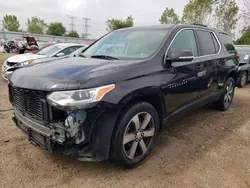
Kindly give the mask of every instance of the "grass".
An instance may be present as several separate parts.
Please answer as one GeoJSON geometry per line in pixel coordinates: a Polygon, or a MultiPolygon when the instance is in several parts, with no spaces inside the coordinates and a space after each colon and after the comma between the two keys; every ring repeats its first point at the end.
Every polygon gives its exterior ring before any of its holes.
{"type": "Polygon", "coordinates": [[[15,54],[7,53],[0,53],[0,63],[2,63],[9,57],[15,54]]]}

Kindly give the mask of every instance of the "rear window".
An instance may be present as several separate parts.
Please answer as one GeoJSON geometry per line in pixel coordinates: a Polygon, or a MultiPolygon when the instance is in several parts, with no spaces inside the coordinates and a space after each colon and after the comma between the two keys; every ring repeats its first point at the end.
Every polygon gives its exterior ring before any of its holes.
{"type": "Polygon", "coordinates": [[[236,53],[236,51],[234,47],[233,43],[230,37],[229,36],[229,35],[223,33],[219,33],[219,37],[222,43],[225,47],[228,52],[231,53],[236,53]]]}
{"type": "Polygon", "coordinates": [[[216,49],[215,43],[213,38],[212,37],[213,34],[212,33],[208,31],[204,31],[198,30],[197,33],[201,47],[201,53],[200,51],[201,55],[200,53],[201,56],[214,54],[218,53],[218,49],[216,49]]]}
{"type": "Polygon", "coordinates": [[[218,53],[220,49],[220,47],[218,41],[215,37],[213,33],[211,33],[211,35],[213,39],[214,44],[216,51],[216,53],[218,53]]]}

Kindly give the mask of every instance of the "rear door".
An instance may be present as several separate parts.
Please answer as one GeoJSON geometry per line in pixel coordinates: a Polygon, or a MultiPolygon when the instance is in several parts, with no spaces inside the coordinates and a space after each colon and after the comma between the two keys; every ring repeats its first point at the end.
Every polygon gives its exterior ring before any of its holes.
{"type": "MultiPolygon", "coordinates": [[[[196,29],[197,37],[198,37],[199,53],[199,57],[196,58],[198,58],[201,65],[202,65],[202,69],[203,73],[199,80],[202,85],[201,88],[199,97],[205,97],[211,95],[216,92],[218,91],[218,84],[217,86],[218,78],[218,66],[220,59],[220,55],[219,55],[221,48],[221,46],[216,35],[213,31],[200,29],[196,29]]],[[[199,70],[197,70],[198,74],[200,74],[199,70]]]]}
{"type": "MultiPolygon", "coordinates": [[[[230,72],[234,71],[238,71],[239,62],[237,56],[237,52],[229,35],[223,32],[219,32],[218,35],[218,37],[221,43],[222,47],[222,51],[220,55],[221,58],[219,63],[218,66],[218,82],[219,86],[222,86],[223,86],[227,79],[230,72]]],[[[223,87],[219,87],[221,88],[223,87]]]]}

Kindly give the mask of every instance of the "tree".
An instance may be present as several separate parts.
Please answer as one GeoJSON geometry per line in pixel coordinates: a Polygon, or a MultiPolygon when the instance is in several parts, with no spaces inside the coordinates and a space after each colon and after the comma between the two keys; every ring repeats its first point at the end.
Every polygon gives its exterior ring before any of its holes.
{"type": "Polygon", "coordinates": [[[235,43],[235,44],[242,45],[250,45],[250,26],[249,26],[243,30],[243,34],[242,35],[235,43]]]}
{"type": "Polygon", "coordinates": [[[71,37],[79,38],[79,34],[75,31],[72,31],[70,32],[64,36],[71,37]]]}
{"type": "Polygon", "coordinates": [[[134,24],[133,20],[134,20],[132,16],[131,15],[127,17],[126,20],[116,19],[108,19],[106,22],[108,27],[107,30],[110,31],[111,31],[123,28],[132,27],[134,24]]]}
{"type": "Polygon", "coordinates": [[[215,12],[216,23],[216,27],[228,33],[233,39],[234,37],[234,30],[235,32],[237,22],[239,18],[238,15],[239,8],[237,5],[235,0],[219,0],[216,5],[215,12]]]}
{"type": "Polygon", "coordinates": [[[3,26],[6,30],[16,32],[21,31],[19,30],[20,24],[16,16],[14,15],[5,15],[2,22],[3,24],[3,26]]]}
{"type": "Polygon", "coordinates": [[[55,23],[50,23],[48,27],[47,33],[48,35],[63,36],[65,34],[66,30],[64,26],[63,26],[61,22],[53,22],[55,23]]]}
{"type": "Polygon", "coordinates": [[[31,19],[28,18],[28,20],[26,24],[27,26],[27,31],[30,33],[44,34],[45,32],[45,28],[46,30],[47,25],[44,20],[41,19],[37,17],[31,17],[31,19]]]}
{"type": "Polygon", "coordinates": [[[216,0],[190,0],[188,4],[184,7],[182,21],[184,23],[194,23],[207,25],[210,21],[213,15],[212,14],[213,6],[216,0]]]}
{"type": "Polygon", "coordinates": [[[162,14],[160,19],[158,20],[162,23],[160,24],[177,24],[181,21],[179,21],[179,17],[175,12],[173,8],[166,8],[162,14]]]}

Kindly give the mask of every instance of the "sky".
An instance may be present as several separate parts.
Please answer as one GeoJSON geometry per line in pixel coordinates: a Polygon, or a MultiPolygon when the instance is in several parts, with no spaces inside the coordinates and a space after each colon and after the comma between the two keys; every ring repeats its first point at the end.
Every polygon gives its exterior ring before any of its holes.
{"type": "Polygon", "coordinates": [[[120,18],[125,19],[127,16],[132,15],[134,19],[134,24],[135,26],[160,24],[159,19],[166,7],[170,8],[174,8],[177,14],[181,15],[184,7],[190,0],[0,0],[0,21],[5,14],[13,14],[17,16],[23,29],[26,29],[25,23],[27,22],[28,17],[37,16],[43,19],[48,23],[53,22],[62,22],[67,30],[71,30],[70,24],[71,22],[69,16],[75,16],[75,28],[79,34],[84,33],[84,22],[81,17],[86,17],[91,19],[89,23],[92,26],[89,28],[90,38],[97,38],[106,33],[106,20],[114,18],[120,18]]]}

